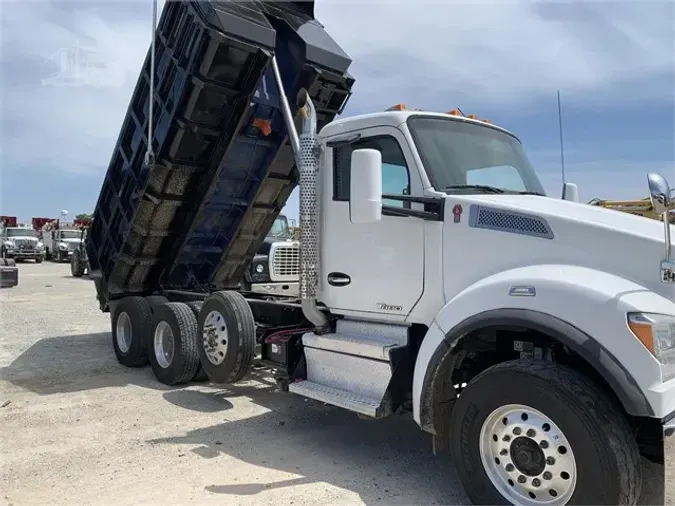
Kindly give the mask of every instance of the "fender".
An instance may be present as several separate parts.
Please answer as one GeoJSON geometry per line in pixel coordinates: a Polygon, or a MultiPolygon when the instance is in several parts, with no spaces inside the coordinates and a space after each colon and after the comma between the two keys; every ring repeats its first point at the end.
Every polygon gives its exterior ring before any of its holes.
{"type": "Polygon", "coordinates": [[[603,272],[583,267],[562,265],[539,265],[504,271],[479,281],[462,291],[441,309],[426,334],[416,360],[413,383],[413,411],[415,420],[424,428],[433,431],[433,391],[430,387],[437,367],[447,352],[465,335],[475,330],[495,325],[512,325],[528,327],[547,334],[565,344],[581,356],[603,376],[614,391],[628,413],[637,416],[655,416],[653,393],[648,388],[661,382],[659,363],[628,329],[625,314],[630,311],[648,311],[657,305],[660,311],[664,306],[662,298],[634,282],[603,272]]]}

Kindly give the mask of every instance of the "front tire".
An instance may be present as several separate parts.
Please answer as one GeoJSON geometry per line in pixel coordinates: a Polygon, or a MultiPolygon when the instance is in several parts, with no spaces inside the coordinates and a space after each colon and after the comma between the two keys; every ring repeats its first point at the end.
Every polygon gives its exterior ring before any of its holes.
{"type": "Polygon", "coordinates": [[[199,334],[200,342],[199,351],[201,364],[209,379],[214,383],[227,384],[235,383],[243,379],[251,369],[255,351],[256,339],[254,318],[249,305],[243,296],[237,292],[231,291],[220,291],[212,294],[204,301],[199,314],[199,334]]]}
{"type": "Polygon", "coordinates": [[[71,257],[70,261],[71,271],[72,276],[77,277],[82,277],[84,273],[84,266],[82,262],[81,263],[81,258],[78,252],[74,252],[71,257]]]}
{"type": "Polygon", "coordinates": [[[455,466],[465,489],[474,504],[516,504],[527,505],[550,504],[636,504],[641,490],[642,479],[639,452],[629,425],[614,403],[592,382],[575,371],[549,362],[518,360],[501,363],[489,368],[474,378],[461,393],[453,410],[450,427],[451,447],[455,466]]]}

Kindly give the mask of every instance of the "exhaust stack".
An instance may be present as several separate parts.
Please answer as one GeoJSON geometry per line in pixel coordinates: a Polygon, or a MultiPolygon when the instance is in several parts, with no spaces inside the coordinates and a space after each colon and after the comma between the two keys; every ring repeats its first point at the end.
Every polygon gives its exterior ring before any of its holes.
{"type": "Polygon", "coordinates": [[[303,118],[303,127],[300,136],[296,131],[289,104],[283,88],[283,84],[276,60],[272,58],[272,65],[281,103],[281,108],[299,174],[300,195],[299,200],[299,219],[301,231],[300,242],[300,289],[301,303],[304,316],[319,329],[325,327],[328,321],[325,315],[317,307],[316,293],[319,277],[319,259],[318,248],[319,244],[318,223],[317,181],[319,157],[317,135],[317,120],[315,108],[305,89],[299,92],[297,104],[303,118]]]}

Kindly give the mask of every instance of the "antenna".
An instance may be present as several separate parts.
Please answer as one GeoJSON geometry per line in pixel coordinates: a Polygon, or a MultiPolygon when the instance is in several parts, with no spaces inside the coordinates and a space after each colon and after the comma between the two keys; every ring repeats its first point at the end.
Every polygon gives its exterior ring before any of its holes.
{"type": "Polygon", "coordinates": [[[561,108],[561,103],[560,92],[561,91],[557,90],[557,102],[558,110],[559,130],[560,146],[561,168],[562,181],[563,185],[566,183],[565,166],[564,154],[563,131],[562,117],[561,108]]]}

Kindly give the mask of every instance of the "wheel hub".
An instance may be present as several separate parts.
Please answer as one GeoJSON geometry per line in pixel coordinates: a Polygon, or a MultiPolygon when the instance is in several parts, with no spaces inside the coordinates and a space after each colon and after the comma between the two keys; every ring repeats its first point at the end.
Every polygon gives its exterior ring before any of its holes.
{"type": "Polygon", "coordinates": [[[227,352],[229,337],[225,321],[222,315],[219,311],[211,311],[206,315],[202,333],[202,342],[205,353],[209,361],[214,365],[220,365],[224,360],[227,352]]]}
{"type": "Polygon", "coordinates": [[[515,467],[520,472],[528,476],[536,477],[543,473],[546,466],[546,458],[543,451],[536,442],[528,437],[521,436],[516,438],[512,443],[510,447],[510,456],[515,467]]]}
{"type": "Polygon", "coordinates": [[[487,417],[481,429],[479,445],[481,460],[487,475],[495,487],[510,503],[523,505],[564,504],[568,502],[575,489],[577,472],[575,459],[567,438],[551,419],[537,410],[523,405],[507,405],[496,409],[487,417]]]}

